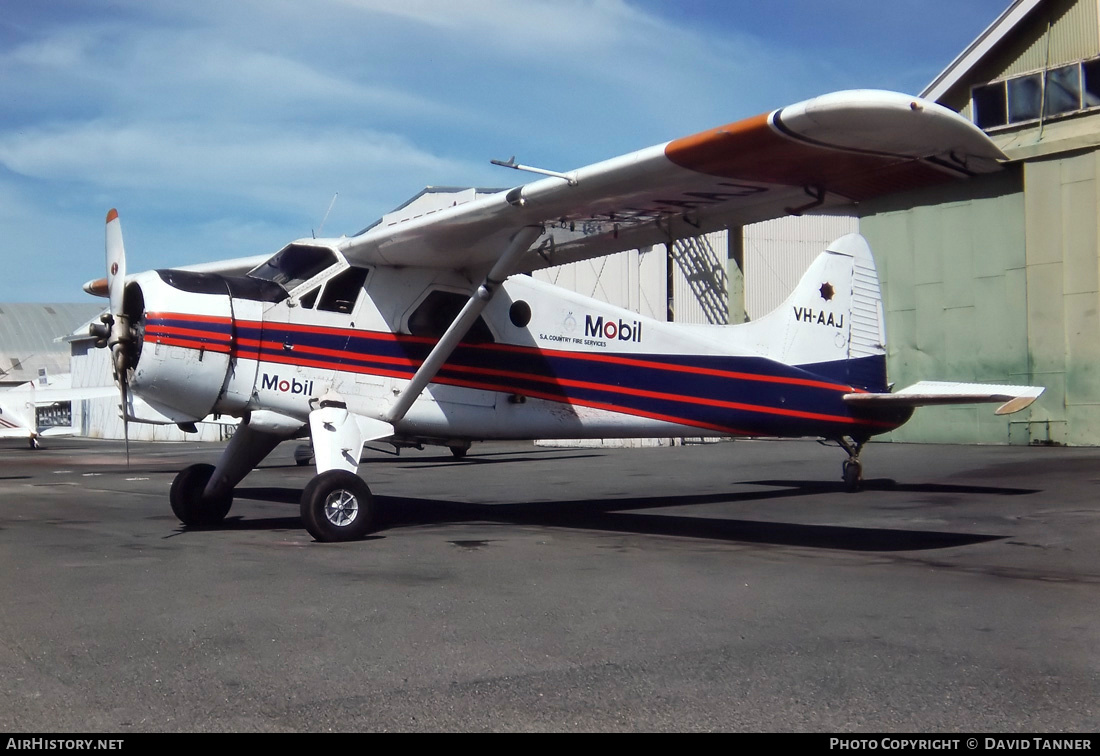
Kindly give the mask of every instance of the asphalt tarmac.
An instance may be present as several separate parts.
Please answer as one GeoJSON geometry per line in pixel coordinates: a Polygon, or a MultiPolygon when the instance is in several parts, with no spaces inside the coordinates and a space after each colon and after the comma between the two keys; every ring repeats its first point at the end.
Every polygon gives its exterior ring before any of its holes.
{"type": "Polygon", "coordinates": [[[385,511],[386,528],[361,543],[317,544],[299,525],[298,498],[313,469],[295,467],[286,443],[240,484],[227,523],[214,530],[184,530],[167,506],[171,478],[186,463],[217,460],[218,445],[133,443],[127,468],[121,443],[71,438],[34,452],[14,442],[0,449],[0,732],[288,731],[531,731],[1094,732],[1100,729],[1100,449],[870,445],[864,454],[866,490],[848,495],[839,481],[843,452],[811,442],[743,441],[671,448],[625,449],[543,448],[525,444],[477,445],[462,462],[444,450],[366,455],[360,469],[385,511]]]}

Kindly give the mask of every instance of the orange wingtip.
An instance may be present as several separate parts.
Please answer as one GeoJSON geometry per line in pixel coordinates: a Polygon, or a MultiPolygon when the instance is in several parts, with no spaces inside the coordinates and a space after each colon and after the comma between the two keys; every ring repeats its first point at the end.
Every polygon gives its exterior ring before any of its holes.
{"type": "Polygon", "coordinates": [[[109,211],[106,217],[106,222],[109,223],[114,220],[118,218],[118,214],[116,209],[112,208],[109,211]]]}

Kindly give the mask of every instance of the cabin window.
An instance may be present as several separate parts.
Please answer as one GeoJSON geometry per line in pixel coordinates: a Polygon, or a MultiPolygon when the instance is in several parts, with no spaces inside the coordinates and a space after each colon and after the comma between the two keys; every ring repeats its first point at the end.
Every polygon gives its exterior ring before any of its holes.
{"type": "Polygon", "coordinates": [[[514,326],[518,328],[525,328],[529,323],[532,316],[532,310],[528,303],[522,300],[518,300],[513,303],[509,309],[509,317],[514,326]]]}
{"type": "Polygon", "coordinates": [[[317,309],[348,314],[353,310],[367,277],[369,270],[365,268],[350,267],[333,278],[326,283],[317,309]]]}
{"type": "MultiPolygon", "coordinates": [[[[469,299],[467,295],[438,290],[430,293],[408,318],[408,328],[411,335],[437,339],[441,337],[455,320],[469,299]]],[[[472,343],[491,343],[495,341],[491,331],[483,318],[479,316],[462,341],[472,343]]]]}

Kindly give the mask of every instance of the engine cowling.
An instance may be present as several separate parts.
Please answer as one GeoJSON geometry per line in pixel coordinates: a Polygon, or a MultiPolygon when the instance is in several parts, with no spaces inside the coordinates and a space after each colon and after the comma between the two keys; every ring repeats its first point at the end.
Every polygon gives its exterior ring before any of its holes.
{"type": "Polygon", "coordinates": [[[215,274],[201,274],[164,270],[138,274],[127,285],[125,310],[133,336],[129,385],[133,392],[172,421],[182,423],[199,421],[213,413],[239,414],[251,397],[255,382],[255,363],[250,360],[239,366],[235,358],[240,328],[253,320],[258,328],[262,317],[260,302],[248,299],[234,299],[231,279],[215,274]]]}
{"type": "Polygon", "coordinates": [[[232,310],[228,290],[220,294],[183,291],[168,284],[157,271],[137,275],[127,286],[128,302],[140,300],[140,314],[126,309],[134,335],[133,371],[129,380],[132,391],[175,422],[193,422],[205,418],[212,410],[221,392],[228,373],[232,340],[232,310]]]}

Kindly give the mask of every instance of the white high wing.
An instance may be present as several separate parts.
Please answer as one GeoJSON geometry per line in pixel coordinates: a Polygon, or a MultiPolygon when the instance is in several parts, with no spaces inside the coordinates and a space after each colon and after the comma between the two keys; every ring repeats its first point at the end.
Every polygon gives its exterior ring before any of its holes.
{"type": "Polygon", "coordinates": [[[810,436],[833,440],[848,451],[843,477],[853,489],[861,480],[860,450],[867,439],[905,423],[915,406],[932,403],[996,401],[1008,412],[1024,408],[1043,391],[1037,387],[923,384],[895,393],[888,392],[882,307],[873,258],[862,236],[845,236],[825,249],[782,307],[756,322],[732,326],[684,326],[660,322],[544,284],[519,273],[808,210],[845,205],[875,196],[996,170],[1003,155],[972,123],[939,105],[894,92],[858,91],[836,93],[566,173],[559,173],[412,219],[374,226],[352,237],[297,240],[254,267],[238,260],[200,270],[170,269],[127,275],[117,212],[107,214],[107,281],[89,282],[87,291],[110,294],[112,314],[92,330],[112,355],[127,420],[176,423],[185,428],[213,413],[241,417],[241,424],[216,466],[192,465],[178,474],[170,494],[172,509],[187,526],[210,525],[226,517],[235,485],[282,440],[310,436],[318,473],[305,488],[300,506],[305,527],[320,541],[361,538],[373,526],[375,503],[356,472],[364,443],[381,438],[399,444],[438,443],[462,454],[475,439],[709,436],[810,436]]]}

